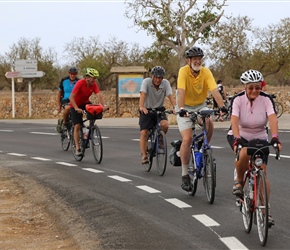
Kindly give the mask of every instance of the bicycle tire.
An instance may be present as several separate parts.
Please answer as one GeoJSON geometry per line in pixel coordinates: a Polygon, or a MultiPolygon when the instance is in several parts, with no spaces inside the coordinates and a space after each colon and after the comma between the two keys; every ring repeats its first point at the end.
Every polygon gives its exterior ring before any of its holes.
{"type": "Polygon", "coordinates": [[[266,179],[265,174],[263,170],[259,170],[258,174],[256,178],[256,191],[257,189],[256,196],[256,207],[255,211],[257,223],[258,232],[260,243],[263,247],[266,244],[268,236],[268,220],[269,212],[268,199],[268,195],[266,179]]]}
{"type": "Polygon", "coordinates": [[[150,171],[152,167],[153,160],[154,148],[151,147],[154,146],[153,140],[152,136],[149,136],[148,141],[148,143],[146,153],[148,159],[148,163],[147,164],[143,164],[145,171],[150,172],[150,171]]]}
{"type": "MultiPolygon", "coordinates": [[[[250,188],[249,183],[250,179],[249,178],[249,174],[247,174],[244,181],[243,192],[243,200],[241,205],[241,209],[244,227],[246,232],[248,233],[250,232],[252,228],[253,218],[253,208],[251,207],[253,204],[253,199],[250,198],[250,188]]],[[[253,193],[253,190],[252,191],[253,193]]]]}
{"type": "Polygon", "coordinates": [[[158,136],[157,138],[156,136],[156,163],[157,171],[160,176],[163,176],[166,170],[167,162],[167,145],[166,136],[164,132],[165,131],[159,131],[158,136]],[[160,148],[161,144],[163,148],[160,148]]]}
{"type": "Polygon", "coordinates": [[[85,152],[85,147],[83,139],[83,132],[81,128],[80,130],[80,134],[79,141],[80,147],[82,154],[80,155],[76,155],[76,148],[75,144],[76,146],[74,139],[74,128],[72,129],[71,144],[72,146],[71,147],[72,153],[75,159],[75,160],[80,161],[83,159],[85,152]]]}
{"type": "Polygon", "coordinates": [[[99,164],[101,163],[103,156],[103,147],[101,133],[99,128],[97,125],[93,125],[95,126],[92,126],[91,135],[91,145],[93,153],[94,158],[96,163],[99,164]]]}
{"type": "Polygon", "coordinates": [[[281,103],[277,102],[275,102],[275,105],[277,118],[281,117],[283,113],[284,109],[283,110],[283,105],[281,103]]]}
{"type": "Polygon", "coordinates": [[[207,199],[209,203],[209,204],[213,204],[215,197],[215,189],[216,179],[215,181],[216,176],[215,172],[213,159],[212,155],[212,151],[208,149],[209,150],[205,150],[203,154],[203,165],[204,163],[203,169],[204,173],[203,178],[203,182],[206,194],[207,199]]]}
{"type": "Polygon", "coordinates": [[[67,151],[69,148],[71,140],[70,131],[66,128],[64,129],[63,130],[61,134],[61,146],[64,151],[67,151]]]}

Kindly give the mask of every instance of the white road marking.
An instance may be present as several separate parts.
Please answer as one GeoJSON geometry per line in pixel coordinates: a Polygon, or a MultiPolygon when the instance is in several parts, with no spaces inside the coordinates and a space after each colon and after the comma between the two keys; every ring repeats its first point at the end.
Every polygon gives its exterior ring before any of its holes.
{"type": "MultiPolygon", "coordinates": [[[[290,158],[290,156],[284,155],[280,155],[280,158],[290,158]]],[[[275,157],[277,155],[275,154],[269,153],[271,154],[268,155],[275,157]]]]}
{"type": "Polygon", "coordinates": [[[175,198],[170,198],[172,199],[165,199],[165,200],[174,205],[180,208],[188,208],[192,207],[192,206],[186,203],[182,202],[182,201],[175,198]]]}
{"type": "Polygon", "coordinates": [[[121,176],[114,175],[112,176],[107,176],[110,178],[123,182],[130,182],[131,180],[121,177],[121,176]]]}
{"type": "Polygon", "coordinates": [[[205,214],[201,214],[199,215],[192,215],[192,217],[193,217],[203,224],[208,227],[216,226],[220,226],[221,225],[206,215],[205,214]]]}
{"type": "Polygon", "coordinates": [[[33,159],[43,161],[51,161],[51,159],[44,158],[40,157],[30,157],[33,159]]]}
{"type": "Polygon", "coordinates": [[[56,164],[68,166],[76,166],[78,165],[70,163],[64,162],[56,162],[56,164]]]}
{"type": "Polygon", "coordinates": [[[0,132],[13,132],[15,130],[0,130],[0,132]]]}
{"type": "Polygon", "coordinates": [[[99,170],[91,168],[81,168],[84,170],[89,171],[95,173],[104,173],[104,171],[99,170]]]}
{"type": "Polygon", "coordinates": [[[233,237],[222,237],[224,238],[220,238],[220,239],[228,248],[232,250],[236,249],[243,250],[247,250],[248,248],[241,243],[237,238],[233,237]]]}
{"type": "Polygon", "coordinates": [[[27,156],[25,154],[11,153],[7,153],[8,155],[19,156],[27,156]]]}
{"type": "Polygon", "coordinates": [[[29,133],[34,134],[47,135],[60,135],[56,133],[51,133],[37,132],[31,132],[29,133]]]}
{"type": "Polygon", "coordinates": [[[136,186],[136,187],[145,191],[149,193],[161,193],[161,191],[155,189],[145,185],[141,185],[143,186],[136,186]]]}

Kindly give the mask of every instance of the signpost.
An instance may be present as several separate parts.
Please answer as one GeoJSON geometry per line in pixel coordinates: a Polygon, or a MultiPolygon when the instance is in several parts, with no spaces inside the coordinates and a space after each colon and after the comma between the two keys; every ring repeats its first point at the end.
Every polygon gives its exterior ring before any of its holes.
{"type": "Polygon", "coordinates": [[[13,119],[15,117],[14,102],[14,78],[29,78],[28,81],[29,87],[28,85],[29,99],[29,117],[31,117],[31,81],[35,78],[42,77],[46,74],[42,71],[37,71],[37,60],[33,59],[19,59],[14,61],[14,68],[11,68],[11,72],[6,72],[5,75],[6,78],[12,78],[12,115],[13,119]]]}

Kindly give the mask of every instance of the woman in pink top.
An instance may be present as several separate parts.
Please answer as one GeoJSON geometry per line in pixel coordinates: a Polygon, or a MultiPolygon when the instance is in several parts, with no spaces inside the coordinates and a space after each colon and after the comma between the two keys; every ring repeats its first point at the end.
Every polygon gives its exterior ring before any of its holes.
{"type": "MultiPolygon", "coordinates": [[[[281,150],[282,146],[278,138],[278,122],[274,107],[274,103],[271,97],[265,93],[261,91],[261,82],[263,78],[262,74],[258,71],[254,70],[248,70],[241,75],[240,80],[245,86],[245,90],[239,93],[233,98],[231,106],[231,128],[228,133],[227,139],[235,154],[236,152],[238,144],[247,145],[248,141],[254,139],[268,140],[268,134],[266,128],[268,121],[270,127],[272,139],[271,140],[271,144],[278,143],[279,150],[281,150]]],[[[247,170],[250,157],[247,153],[247,147],[243,147],[240,152],[239,160],[235,161],[236,177],[233,189],[233,194],[238,196],[243,194],[242,188],[244,172],[247,170]]],[[[268,194],[270,194],[270,187],[267,175],[266,178],[268,189],[268,194]]],[[[266,170],[267,158],[262,166],[266,174],[266,170]]],[[[269,219],[269,224],[274,225],[274,221],[271,216],[269,219]]]]}

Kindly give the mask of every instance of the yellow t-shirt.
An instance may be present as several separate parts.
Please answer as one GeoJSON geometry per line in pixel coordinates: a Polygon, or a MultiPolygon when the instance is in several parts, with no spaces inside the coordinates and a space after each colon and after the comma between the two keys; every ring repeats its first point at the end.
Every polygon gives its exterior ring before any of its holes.
{"type": "Polygon", "coordinates": [[[186,66],[180,68],[178,75],[177,88],[180,88],[185,90],[185,103],[183,103],[187,106],[196,106],[201,104],[204,103],[208,94],[208,90],[211,91],[218,87],[217,86],[213,76],[211,72],[208,68],[202,67],[201,68],[197,78],[196,78],[192,75],[190,66],[186,64],[186,66]]]}

